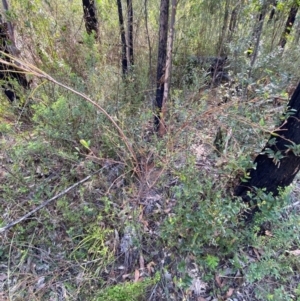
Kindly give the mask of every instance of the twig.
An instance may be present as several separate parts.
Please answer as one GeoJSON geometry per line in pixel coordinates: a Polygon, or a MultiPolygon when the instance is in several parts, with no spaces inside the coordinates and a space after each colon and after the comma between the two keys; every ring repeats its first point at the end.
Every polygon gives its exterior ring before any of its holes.
{"type": "Polygon", "coordinates": [[[78,182],[69,187],[55,196],[45,201],[33,210],[29,212],[20,218],[12,222],[1,228],[0,229],[0,233],[4,232],[17,224],[25,220],[30,216],[41,209],[46,206],[51,202],[59,198],[67,193],[76,187],[82,184],[91,178],[94,174],[98,173],[101,169],[100,169],[95,172],[78,182]]]}

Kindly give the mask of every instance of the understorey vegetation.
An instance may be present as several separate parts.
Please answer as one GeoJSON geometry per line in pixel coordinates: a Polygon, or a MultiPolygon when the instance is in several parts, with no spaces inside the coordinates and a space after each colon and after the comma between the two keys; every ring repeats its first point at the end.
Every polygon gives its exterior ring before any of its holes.
{"type": "Polygon", "coordinates": [[[0,20],[0,269],[0,300],[9,300],[148,301],[171,300],[300,301],[300,185],[297,173],[300,168],[300,74],[298,1],[243,1],[237,0],[215,1],[107,1],[70,1],[13,0],[4,2],[0,20]]]}

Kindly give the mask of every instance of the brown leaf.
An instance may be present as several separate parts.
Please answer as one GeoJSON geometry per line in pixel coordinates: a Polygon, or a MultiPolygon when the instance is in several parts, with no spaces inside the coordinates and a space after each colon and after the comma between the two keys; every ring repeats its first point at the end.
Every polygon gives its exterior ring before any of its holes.
{"type": "Polygon", "coordinates": [[[130,274],[125,274],[123,275],[122,276],[123,280],[127,279],[125,278],[130,278],[130,274]]]}
{"type": "Polygon", "coordinates": [[[257,249],[255,248],[253,248],[253,250],[258,260],[260,260],[260,255],[257,249]]]}
{"type": "Polygon", "coordinates": [[[134,283],[138,282],[140,275],[139,269],[138,271],[136,268],[134,278],[134,283]]]}
{"type": "Polygon", "coordinates": [[[147,269],[149,274],[151,274],[151,272],[154,272],[154,269],[151,267],[156,265],[152,260],[151,262],[147,264],[147,269]]]}
{"type": "Polygon", "coordinates": [[[299,250],[290,251],[286,251],[289,253],[295,256],[299,256],[300,254],[300,250],[298,249],[299,250]]]}
{"type": "Polygon", "coordinates": [[[139,262],[140,265],[140,269],[144,270],[145,268],[145,264],[144,259],[141,253],[140,255],[139,262]]]}
{"type": "Polygon", "coordinates": [[[273,237],[273,235],[271,231],[266,230],[265,233],[266,236],[273,237]]]}
{"type": "Polygon", "coordinates": [[[218,287],[222,288],[224,286],[224,282],[223,284],[222,281],[220,277],[218,277],[220,276],[216,274],[215,278],[216,284],[217,282],[218,287]]]}
{"type": "Polygon", "coordinates": [[[227,298],[231,297],[234,291],[234,289],[233,288],[229,288],[225,296],[225,298],[227,298]]]}

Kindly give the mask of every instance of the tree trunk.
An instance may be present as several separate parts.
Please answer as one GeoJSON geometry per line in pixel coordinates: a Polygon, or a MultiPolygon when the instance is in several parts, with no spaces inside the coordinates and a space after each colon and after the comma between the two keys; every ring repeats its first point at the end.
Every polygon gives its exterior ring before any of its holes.
{"type": "Polygon", "coordinates": [[[132,66],[134,65],[133,46],[133,13],[132,0],[127,0],[127,8],[128,30],[128,61],[131,67],[132,66]]]}
{"type": "Polygon", "coordinates": [[[274,2],[273,0],[272,7],[269,17],[268,22],[269,24],[274,18],[276,12],[276,8],[278,3],[279,2],[275,0],[274,2]]]}
{"type": "Polygon", "coordinates": [[[238,3],[233,9],[231,13],[231,15],[229,23],[229,27],[228,36],[227,42],[230,43],[232,39],[234,33],[237,25],[237,19],[238,15],[241,5],[241,3],[238,3]]]}
{"type": "Polygon", "coordinates": [[[226,39],[227,32],[229,19],[229,8],[230,0],[226,0],[225,5],[225,9],[223,23],[221,34],[221,35],[219,38],[218,55],[219,56],[225,56],[226,54],[226,52],[224,46],[226,39]]]}
{"type": "Polygon", "coordinates": [[[174,25],[175,27],[175,21],[177,4],[177,0],[172,0],[171,16],[170,27],[167,45],[167,54],[165,72],[165,77],[163,98],[162,109],[161,114],[160,127],[158,131],[160,136],[163,136],[166,132],[166,126],[164,120],[164,118],[166,110],[166,104],[168,99],[171,74],[172,66],[172,55],[174,36],[175,30],[174,25]]]}
{"type": "Polygon", "coordinates": [[[84,18],[86,30],[89,35],[93,33],[94,33],[95,37],[95,39],[97,39],[99,34],[98,24],[97,13],[95,2],[94,0],[82,0],[83,6],[84,18]]]}
{"type": "MultiPolygon", "coordinates": [[[[20,96],[17,92],[17,88],[14,84],[14,81],[24,88],[29,90],[30,83],[27,79],[25,74],[23,72],[13,65],[9,66],[3,63],[0,63],[0,76],[1,86],[5,94],[11,103],[16,100],[20,99],[20,96]]],[[[16,51],[14,46],[14,41],[11,41],[10,36],[11,38],[11,34],[9,31],[9,26],[7,22],[2,22],[2,17],[0,14],[0,50],[6,54],[12,56],[16,55],[16,51]]],[[[14,63],[10,56],[1,55],[2,59],[9,63],[14,63]]]]}
{"type": "Polygon", "coordinates": [[[264,1],[262,4],[261,12],[260,12],[257,24],[255,26],[253,34],[253,44],[251,43],[253,46],[253,48],[251,52],[250,53],[251,62],[250,63],[249,77],[251,77],[251,73],[257,57],[259,47],[260,39],[262,33],[264,21],[266,15],[268,4],[268,0],[264,0],[264,1]]]}
{"type": "MultiPolygon", "coordinates": [[[[271,193],[275,196],[277,196],[279,192],[279,188],[284,188],[291,184],[300,168],[300,83],[299,83],[288,105],[289,111],[285,115],[286,119],[272,134],[263,150],[256,158],[254,162],[257,167],[248,170],[250,178],[245,182],[241,182],[236,188],[234,194],[241,197],[245,202],[250,203],[251,199],[246,193],[250,192],[255,195],[255,188],[265,188],[267,193],[271,193]]],[[[250,221],[254,215],[259,210],[254,203],[254,207],[245,215],[246,221],[250,221]]]]}
{"type": "Polygon", "coordinates": [[[283,32],[280,40],[279,45],[282,48],[284,48],[287,41],[287,37],[289,36],[295,21],[299,6],[298,1],[295,1],[290,10],[286,23],[285,28],[283,32]]]}
{"type": "Polygon", "coordinates": [[[159,41],[158,49],[157,72],[157,77],[156,75],[157,83],[156,95],[155,108],[155,118],[154,123],[156,131],[159,131],[161,118],[163,99],[164,91],[165,75],[166,57],[167,47],[168,27],[169,5],[169,0],[161,0],[160,10],[160,14],[159,41]]]}
{"type": "Polygon", "coordinates": [[[119,19],[120,32],[121,36],[122,50],[122,73],[124,77],[128,72],[128,67],[127,52],[127,48],[125,30],[123,16],[123,14],[121,0],[117,0],[118,11],[119,19]]]}

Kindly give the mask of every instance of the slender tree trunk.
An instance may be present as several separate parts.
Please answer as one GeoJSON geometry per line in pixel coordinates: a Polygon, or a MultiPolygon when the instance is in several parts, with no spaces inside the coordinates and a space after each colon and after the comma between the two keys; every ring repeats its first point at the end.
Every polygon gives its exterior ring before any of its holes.
{"type": "Polygon", "coordinates": [[[168,30],[169,3],[169,0],[161,0],[160,10],[160,14],[159,41],[158,50],[157,73],[157,77],[156,75],[157,83],[156,95],[155,108],[156,108],[155,113],[155,118],[154,122],[156,131],[159,131],[161,118],[163,99],[164,92],[165,74],[166,59],[168,30]]]}
{"type": "Polygon", "coordinates": [[[128,68],[127,51],[126,37],[124,24],[122,7],[121,0],[117,0],[118,11],[119,19],[120,32],[121,36],[122,50],[122,71],[124,77],[128,72],[128,68]]]}
{"type": "Polygon", "coordinates": [[[132,66],[134,65],[134,59],[133,52],[134,54],[133,47],[133,13],[132,0],[127,0],[127,9],[128,31],[128,61],[131,67],[132,66]]]}
{"type": "Polygon", "coordinates": [[[95,36],[95,39],[97,39],[99,35],[98,21],[97,16],[97,12],[95,2],[94,0],[82,0],[83,6],[84,18],[86,30],[89,35],[91,35],[93,32],[95,36]]]}
{"type": "Polygon", "coordinates": [[[298,1],[295,1],[290,10],[286,23],[285,28],[282,34],[279,44],[280,47],[283,48],[285,47],[287,41],[287,37],[289,36],[295,21],[299,6],[298,1]]]}
{"type": "Polygon", "coordinates": [[[224,44],[226,40],[228,26],[229,18],[229,10],[230,0],[226,0],[225,5],[225,10],[221,35],[219,38],[218,56],[222,56],[226,55],[226,52],[224,48],[224,44]]]}
{"type": "Polygon", "coordinates": [[[229,24],[228,38],[227,41],[230,42],[232,41],[232,38],[234,33],[236,29],[237,23],[237,19],[238,15],[241,5],[240,1],[233,9],[231,13],[229,24]]]}
{"type": "Polygon", "coordinates": [[[267,10],[268,4],[268,0],[264,0],[263,4],[262,5],[261,12],[259,16],[257,24],[255,26],[253,34],[253,50],[250,55],[251,60],[250,63],[249,77],[251,77],[252,69],[255,63],[257,56],[260,42],[260,38],[262,33],[264,22],[267,10]]]}
{"type": "MultiPolygon", "coordinates": [[[[250,192],[255,196],[255,188],[265,188],[267,193],[271,193],[275,196],[277,196],[280,188],[284,188],[291,184],[300,168],[300,92],[300,82],[288,105],[289,111],[295,110],[293,115],[286,114],[287,119],[273,132],[262,152],[257,156],[254,162],[256,166],[255,168],[248,170],[249,178],[246,182],[241,182],[236,188],[234,194],[241,197],[245,202],[250,203],[252,201],[247,193],[250,192]]],[[[254,206],[245,214],[246,221],[251,221],[254,215],[259,210],[254,200],[254,206]]]]}
{"type": "Polygon", "coordinates": [[[148,60],[149,66],[148,64],[149,72],[148,70],[149,81],[151,89],[153,89],[153,79],[151,70],[152,66],[152,48],[150,38],[148,23],[148,14],[147,1],[149,0],[144,0],[144,7],[145,21],[146,33],[148,45],[149,51],[148,49],[149,57],[149,62],[148,60]]]}
{"type": "Polygon", "coordinates": [[[171,14],[170,27],[168,38],[167,47],[167,54],[165,72],[165,78],[164,87],[163,100],[162,107],[160,124],[159,129],[158,131],[160,136],[163,136],[166,132],[166,126],[164,121],[164,117],[166,112],[166,105],[168,98],[169,94],[170,82],[172,67],[172,55],[173,45],[175,30],[175,21],[177,4],[177,0],[172,0],[171,14]]]}
{"type": "Polygon", "coordinates": [[[275,15],[276,9],[278,2],[279,1],[274,0],[272,4],[273,6],[270,13],[269,17],[268,22],[269,23],[273,20],[275,15]]]}

